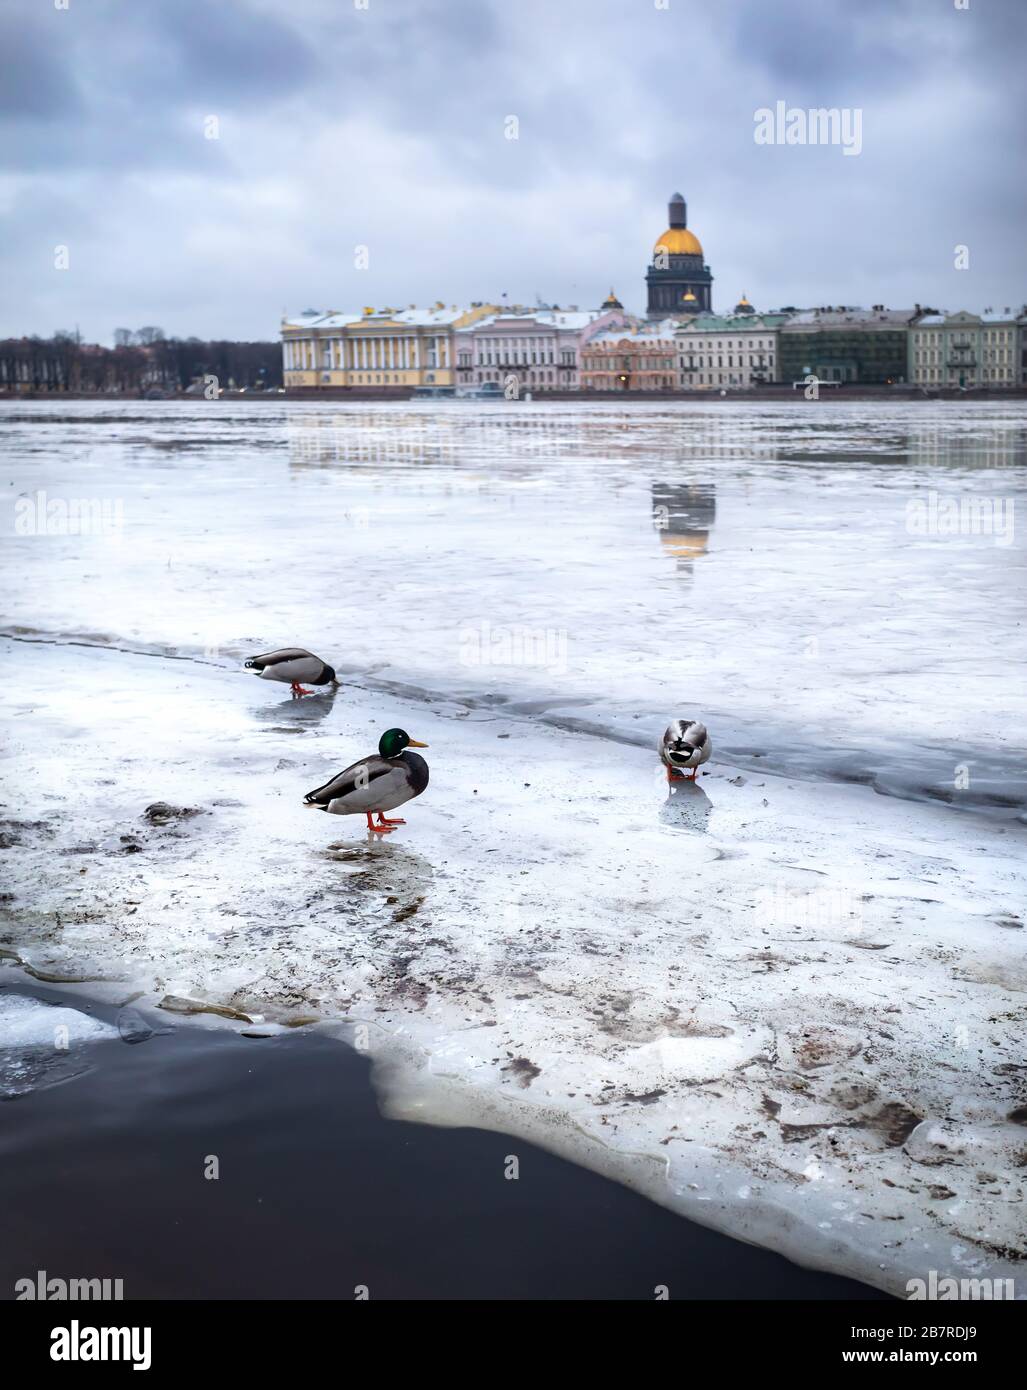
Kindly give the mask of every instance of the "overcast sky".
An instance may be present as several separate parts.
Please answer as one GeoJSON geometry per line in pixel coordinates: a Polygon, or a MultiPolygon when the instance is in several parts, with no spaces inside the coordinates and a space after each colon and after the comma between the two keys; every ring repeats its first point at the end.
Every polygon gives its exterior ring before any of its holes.
{"type": "Polygon", "coordinates": [[[252,0],[65,0],[2,1],[0,100],[0,337],[76,328],[89,340],[110,342],[115,326],[161,325],[170,334],[239,338],[274,338],[283,311],[498,299],[596,306],[612,285],[629,310],[644,310],[644,272],[673,191],[680,190],[714,276],[714,308],[729,309],[744,291],[758,308],[831,303],[1017,308],[1027,299],[1027,173],[1023,57],[1027,41],[1027,0],[888,0],[365,0],[252,0]],[[753,112],[782,100],[790,107],[848,107],[862,110],[862,153],[847,157],[840,146],[756,145],[753,112]],[[954,269],[955,246],[969,247],[969,270],[954,269]],[[68,246],[68,270],[55,269],[55,247],[68,246]],[[357,246],[368,247],[369,268],[354,267],[357,246]],[[512,115],[520,138],[505,138],[512,115]]]}

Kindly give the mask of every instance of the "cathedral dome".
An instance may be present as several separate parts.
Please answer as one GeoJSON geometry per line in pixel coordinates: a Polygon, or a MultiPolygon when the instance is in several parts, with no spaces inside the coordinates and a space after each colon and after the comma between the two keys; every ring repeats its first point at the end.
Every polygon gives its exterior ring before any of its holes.
{"type": "Polygon", "coordinates": [[[655,244],[652,261],[646,272],[647,296],[647,315],[650,320],[661,319],[671,316],[685,317],[712,310],[711,293],[713,276],[704,261],[703,246],[687,224],[687,208],[683,195],[676,193],[669,199],[667,229],[655,244]]]}
{"type": "Polygon", "coordinates": [[[691,231],[684,227],[671,227],[660,237],[654,247],[654,255],[659,254],[661,249],[670,255],[692,255],[702,257],[704,251],[699,241],[691,231]]]}

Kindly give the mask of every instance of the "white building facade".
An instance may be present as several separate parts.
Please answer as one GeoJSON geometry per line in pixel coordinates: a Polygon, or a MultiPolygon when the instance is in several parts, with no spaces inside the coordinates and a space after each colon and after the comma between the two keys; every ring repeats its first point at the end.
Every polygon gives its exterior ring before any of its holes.
{"type": "Polygon", "coordinates": [[[749,389],[778,380],[778,329],[788,318],[783,314],[746,314],[734,316],[701,315],[682,324],[676,334],[679,389],[686,391],[733,389],[749,389]]]}

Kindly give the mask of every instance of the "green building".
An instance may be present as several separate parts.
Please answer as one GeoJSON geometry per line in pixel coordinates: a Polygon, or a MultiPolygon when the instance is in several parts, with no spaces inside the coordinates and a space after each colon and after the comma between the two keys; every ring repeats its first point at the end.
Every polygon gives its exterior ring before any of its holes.
{"type": "Polygon", "coordinates": [[[779,329],[779,378],[786,382],[802,381],[810,374],[825,382],[873,384],[898,384],[908,380],[908,334],[910,325],[920,316],[920,309],[888,310],[881,306],[865,309],[840,306],[800,311],[779,329]]]}
{"type": "Polygon", "coordinates": [[[989,389],[1018,387],[1023,374],[1022,353],[1019,348],[1026,317],[1007,310],[1001,314],[989,313],[977,315],[964,310],[950,315],[932,314],[922,316],[909,332],[909,380],[926,389],[983,387],[989,389]]]}

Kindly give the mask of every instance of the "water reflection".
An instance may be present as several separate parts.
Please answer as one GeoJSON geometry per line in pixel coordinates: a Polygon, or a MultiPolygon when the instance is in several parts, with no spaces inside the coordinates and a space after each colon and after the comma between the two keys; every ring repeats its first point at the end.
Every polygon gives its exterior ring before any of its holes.
{"type": "Polygon", "coordinates": [[[700,784],[689,779],[670,784],[667,798],[660,810],[660,821],[665,824],[699,833],[705,833],[708,827],[708,821],[714,805],[700,784]]]}
{"type": "Polygon", "coordinates": [[[529,462],[539,458],[552,459],[581,451],[582,427],[546,410],[524,411],[501,407],[470,413],[473,407],[459,406],[449,409],[427,411],[393,410],[386,414],[369,411],[339,411],[325,414],[297,413],[287,419],[290,467],[297,468],[339,465],[464,468],[479,465],[484,461],[529,462]]]}
{"type": "Polygon", "coordinates": [[[694,560],[706,553],[709,537],[716,515],[716,499],[714,485],[704,483],[675,483],[653,482],[651,490],[653,523],[664,551],[676,560],[677,573],[691,577],[694,560]]]}
{"type": "Polygon", "coordinates": [[[367,927],[405,924],[403,931],[412,933],[420,923],[420,915],[430,890],[434,874],[433,864],[422,855],[398,842],[392,837],[365,833],[364,816],[338,817],[318,812],[310,817],[322,824],[327,820],[351,833],[351,838],[328,844],[321,853],[325,859],[342,868],[338,881],[327,889],[329,896],[344,897],[346,908],[339,928],[349,933],[356,924],[353,919],[368,914],[367,927]]]}
{"type": "Polygon", "coordinates": [[[253,708],[256,720],[272,723],[300,733],[303,728],[316,727],[330,713],[339,690],[335,688],[329,688],[322,692],[307,696],[289,698],[253,708]]]}
{"type": "Polygon", "coordinates": [[[1027,434],[1022,417],[1012,412],[988,415],[947,407],[920,421],[909,418],[920,406],[872,401],[819,403],[815,409],[800,400],[742,409],[683,399],[669,407],[635,406],[631,411],[595,403],[461,403],[425,406],[402,404],[291,409],[285,418],[290,467],[297,469],[339,466],[381,468],[506,469],[527,464],[620,464],[631,461],[719,463],[888,463],[919,467],[1005,468],[1027,463],[1027,434]]]}
{"type": "Polygon", "coordinates": [[[525,407],[514,404],[483,406],[468,403],[417,410],[409,407],[292,411],[286,419],[290,467],[298,469],[330,466],[415,467],[431,466],[453,468],[547,463],[615,465],[628,460],[665,461],[769,460],[779,456],[775,427],[762,416],[737,416],[719,409],[709,414],[693,408],[653,411],[591,410],[547,404],[525,407]]]}
{"type": "Polygon", "coordinates": [[[781,462],[808,465],[892,465],[928,471],[947,468],[977,470],[1018,467],[1027,464],[1027,432],[1021,420],[1014,418],[985,420],[968,415],[962,418],[926,421],[909,427],[869,416],[863,429],[850,419],[810,421],[796,418],[789,429],[779,420],[776,429],[777,446],[774,454],[781,462]]]}
{"type": "Polygon", "coordinates": [[[902,461],[923,469],[947,467],[986,469],[1022,466],[1027,462],[1027,432],[1020,423],[1009,427],[992,424],[985,428],[964,428],[959,431],[950,426],[926,424],[905,436],[902,461]]]}

